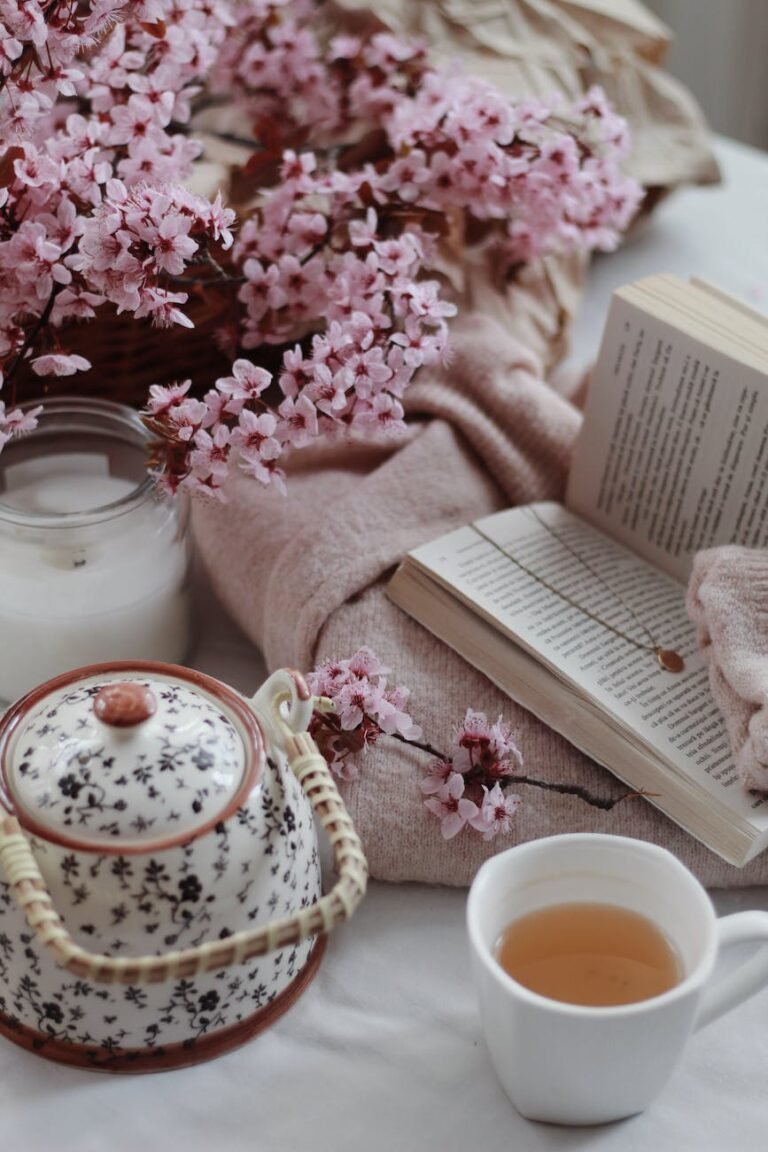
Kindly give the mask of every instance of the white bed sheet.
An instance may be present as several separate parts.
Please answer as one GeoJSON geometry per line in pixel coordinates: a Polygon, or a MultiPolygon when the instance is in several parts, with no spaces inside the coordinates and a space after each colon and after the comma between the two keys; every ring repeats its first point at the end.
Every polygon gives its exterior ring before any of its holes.
{"type": "MultiPolygon", "coordinates": [[[[464,928],[464,891],[374,883],[356,918],[332,937],[323,965],[308,991],[272,1029],[236,1052],[192,1069],[140,1077],[105,1076],[52,1065],[0,1039],[0,1148],[37,1152],[152,1152],[169,1147],[190,1152],[249,1149],[270,1152],[376,1152],[380,1149],[435,1149],[441,1152],[599,1149],[603,1152],[763,1152],[768,1146],[768,990],[692,1039],[683,1061],[662,1096],[643,1116],[597,1129],[558,1128],[530,1123],[518,1116],[497,1083],[483,1043],[470,976],[464,928]]],[[[704,276],[768,310],[768,157],[727,141],[717,142],[726,182],[721,189],[686,190],[661,207],[647,231],[616,255],[597,261],[576,330],[573,363],[585,363],[594,353],[612,288],[640,275],[663,270],[704,276]]],[[[244,691],[255,689],[264,675],[260,658],[201,588],[199,599],[200,634],[193,663],[244,691]]],[[[768,888],[713,894],[721,912],[751,907],[768,909],[768,888]]]]}

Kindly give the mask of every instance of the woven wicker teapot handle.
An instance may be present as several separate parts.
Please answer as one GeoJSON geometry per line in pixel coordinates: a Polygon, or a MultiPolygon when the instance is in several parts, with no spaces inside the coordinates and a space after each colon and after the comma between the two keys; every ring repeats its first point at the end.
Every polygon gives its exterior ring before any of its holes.
{"type": "Polygon", "coordinates": [[[360,843],[325,760],[308,733],[294,730],[307,724],[313,703],[301,676],[285,669],[270,678],[254,699],[256,708],[267,715],[267,727],[273,740],[277,735],[296,776],[330,842],[338,878],[333,888],[314,904],[291,915],[202,945],[159,955],[115,958],[87,951],[73,941],[56,910],[28,840],[16,817],[6,812],[0,820],[0,862],[15,899],[39,941],[52,950],[59,965],[80,978],[94,982],[138,985],[194,976],[199,973],[225,968],[329,931],[350,917],[365,893],[369,869],[360,843]]]}

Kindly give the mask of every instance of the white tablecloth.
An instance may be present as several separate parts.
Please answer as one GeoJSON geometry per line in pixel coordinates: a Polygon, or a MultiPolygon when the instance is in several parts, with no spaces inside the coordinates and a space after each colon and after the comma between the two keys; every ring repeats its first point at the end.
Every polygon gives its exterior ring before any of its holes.
{"type": "MultiPolygon", "coordinates": [[[[557,1128],[526,1122],[516,1114],[497,1083],[483,1043],[470,976],[464,925],[464,891],[374,883],[357,917],[332,938],[323,965],[308,991],[270,1031],[216,1061],[186,1070],[144,1077],[105,1076],[52,1065],[0,1039],[0,1148],[38,1152],[134,1152],[167,1148],[315,1152],[376,1152],[380,1149],[435,1149],[445,1152],[572,1149],[608,1152],[765,1152],[768,1140],[768,991],[694,1037],[665,1092],[643,1116],[592,1130],[557,1128]]],[[[612,287],[644,274],[662,271],[702,275],[768,310],[768,157],[726,141],[718,145],[726,179],[723,188],[685,191],[663,205],[647,231],[616,255],[597,261],[576,333],[573,360],[582,364],[594,354],[612,287]]],[[[258,656],[207,596],[199,596],[200,635],[193,663],[244,691],[255,689],[264,673],[258,656]]],[[[714,894],[720,910],[768,906],[768,889],[714,894]]]]}

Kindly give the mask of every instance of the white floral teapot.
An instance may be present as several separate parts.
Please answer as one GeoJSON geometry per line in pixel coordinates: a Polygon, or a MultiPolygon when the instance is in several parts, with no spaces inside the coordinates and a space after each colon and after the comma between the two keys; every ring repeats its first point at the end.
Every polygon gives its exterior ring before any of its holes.
{"type": "Polygon", "coordinates": [[[246,1040],[281,1014],[306,986],[319,964],[327,932],[350,915],[364,894],[368,867],[325,761],[306,732],[314,703],[304,679],[294,671],[276,671],[250,701],[210,677],[172,665],[135,662],[93,666],[57,677],[26,695],[0,720],[0,1034],[41,1055],[79,1066],[147,1072],[208,1059],[246,1040]],[[330,837],[338,876],[335,888],[323,896],[313,810],[330,837]]]}

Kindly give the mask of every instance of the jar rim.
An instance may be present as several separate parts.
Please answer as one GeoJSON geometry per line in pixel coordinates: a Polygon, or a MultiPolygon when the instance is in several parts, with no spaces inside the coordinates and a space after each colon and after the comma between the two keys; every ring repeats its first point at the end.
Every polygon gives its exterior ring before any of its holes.
{"type": "MultiPolygon", "coordinates": [[[[14,440],[13,444],[20,444],[36,437],[59,435],[68,431],[100,432],[107,438],[147,449],[151,442],[150,433],[136,410],[120,403],[95,397],[64,395],[24,401],[17,406],[23,413],[42,407],[37,428],[14,440]],[[53,418],[71,422],[58,425],[54,430],[43,427],[53,418]],[[94,423],[92,427],[84,427],[77,422],[90,417],[94,423]]],[[[156,496],[158,491],[155,478],[149,474],[135,488],[117,499],[92,508],[67,512],[39,512],[32,510],[21,510],[5,503],[0,494],[0,522],[11,526],[45,528],[79,527],[113,519],[131,512],[156,496]]]]}

